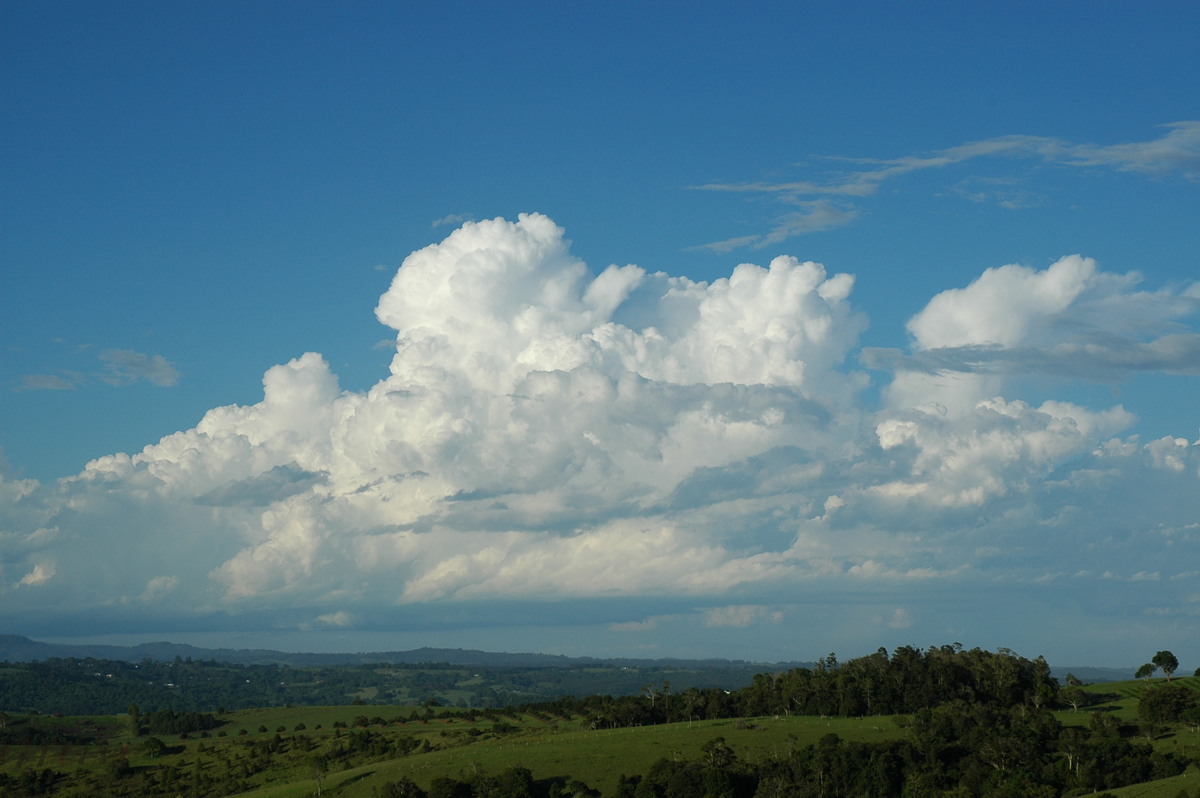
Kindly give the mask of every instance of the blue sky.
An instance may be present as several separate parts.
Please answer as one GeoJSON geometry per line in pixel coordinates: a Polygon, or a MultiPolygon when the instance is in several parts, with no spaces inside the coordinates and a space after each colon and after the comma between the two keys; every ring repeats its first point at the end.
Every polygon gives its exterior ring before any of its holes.
{"type": "Polygon", "coordinates": [[[0,627],[44,638],[165,639],[316,650],[457,646],[604,655],[743,657],[770,661],[955,641],[1078,663],[1136,665],[1163,647],[1200,666],[1200,224],[1200,58],[1194,46],[1200,11],[1183,4],[750,4],[596,4],[38,3],[0,2],[0,270],[0,627]]]}

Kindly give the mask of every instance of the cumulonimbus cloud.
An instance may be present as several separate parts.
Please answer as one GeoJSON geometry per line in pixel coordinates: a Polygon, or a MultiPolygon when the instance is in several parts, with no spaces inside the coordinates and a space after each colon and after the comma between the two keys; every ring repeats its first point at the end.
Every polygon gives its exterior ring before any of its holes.
{"type": "MultiPolygon", "coordinates": [[[[1197,446],[1117,439],[1134,417],[1121,407],[1093,409],[1055,401],[1033,405],[997,391],[951,411],[896,388],[883,408],[864,400],[867,377],[852,365],[866,318],[852,305],[853,277],[788,257],[738,267],[708,284],[628,265],[593,271],[571,254],[562,230],[544,215],[470,222],[406,259],[378,304],[376,316],[397,333],[388,376],[364,392],[344,391],[322,356],[310,352],[266,371],[261,402],[214,408],[199,423],[132,454],[110,454],[58,483],[0,480],[0,594],[12,612],[63,613],[86,604],[110,613],[152,611],[184,617],[306,608],[298,627],[343,629],[366,623],[379,608],[454,602],[647,596],[686,597],[710,606],[701,623],[734,628],[782,620],[781,606],[801,593],[979,578],[998,554],[1025,547],[1038,529],[1053,528],[1063,547],[1080,545],[1091,502],[1115,502],[1129,484],[1159,496],[1200,479],[1197,446]],[[1087,507],[1073,518],[1056,499],[1087,507]]],[[[915,359],[948,349],[988,344],[1015,351],[1081,344],[1076,332],[1094,322],[1155,343],[1168,339],[1144,308],[1179,302],[1174,324],[1184,325],[1190,292],[1142,296],[1133,277],[1107,274],[1088,260],[1072,256],[1042,272],[1006,266],[934,299],[911,323],[915,359]],[[1021,304],[1032,281],[1041,298],[1021,304]],[[995,306],[1007,311],[995,319],[977,309],[995,306]]],[[[1176,529],[1198,500],[1185,498],[1147,514],[1142,523],[1176,529]]],[[[1080,567],[1105,572],[1105,547],[1079,554],[1080,567]]],[[[1127,563],[1148,572],[1153,546],[1127,563]]]]}

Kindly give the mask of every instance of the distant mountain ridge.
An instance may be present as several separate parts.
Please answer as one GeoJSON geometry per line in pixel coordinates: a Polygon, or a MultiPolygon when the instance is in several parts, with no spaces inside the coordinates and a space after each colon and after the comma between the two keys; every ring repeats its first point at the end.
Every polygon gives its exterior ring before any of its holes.
{"type": "MultiPolygon", "coordinates": [[[[765,671],[815,666],[813,662],[754,662],[744,660],[663,658],[659,659],[573,657],[549,654],[488,652],[470,649],[420,648],[402,651],[343,653],[313,653],[287,652],[265,649],[208,649],[185,644],[157,642],[126,646],[94,644],[59,644],[42,642],[18,635],[0,635],[0,662],[39,661],[52,658],[92,658],[136,662],[146,659],[165,661],[178,657],[238,664],[277,664],[298,667],[352,665],[375,663],[436,663],[521,668],[556,667],[565,668],[604,664],[631,667],[721,668],[726,667],[761,666],[765,671]]],[[[1089,666],[1067,667],[1052,666],[1052,675],[1064,684],[1069,672],[1087,684],[1132,679],[1136,668],[1114,668],[1089,666]]]]}
{"type": "Polygon", "coordinates": [[[1125,681],[1133,678],[1136,668],[1132,667],[1126,668],[1118,668],[1083,666],[1073,668],[1052,666],[1051,671],[1053,677],[1058,679],[1060,683],[1066,685],[1066,674],[1072,674],[1086,684],[1125,681]]]}
{"type": "Polygon", "coordinates": [[[487,652],[479,650],[424,647],[405,651],[338,653],[303,653],[258,649],[201,648],[186,644],[158,642],[126,646],[95,644],[59,644],[42,642],[18,635],[0,635],[0,660],[12,662],[37,661],[53,658],[91,658],[135,662],[146,659],[165,661],[178,657],[238,664],[277,664],[297,667],[316,666],[356,665],[374,663],[442,663],[496,667],[532,668],[541,667],[576,667],[602,664],[633,667],[684,667],[715,668],[760,665],[765,669],[782,669],[813,666],[811,662],[756,663],[743,660],[662,658],[656,659],[574,657],[552,654],[487,652]]]}

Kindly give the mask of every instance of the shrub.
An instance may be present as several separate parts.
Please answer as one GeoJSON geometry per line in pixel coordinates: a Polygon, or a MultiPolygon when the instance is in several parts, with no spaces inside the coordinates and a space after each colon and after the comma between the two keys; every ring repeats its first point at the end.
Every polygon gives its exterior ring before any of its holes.
{"type": "Polygon", "coordinates": [[[1171,723],[1180,721],[1186,712],[1200,704],[1200,695],[1179,684],[1161,684],[1146,689],[1139,700],[1138,713],[1140,717],[1152,723],[1171,723]]]}

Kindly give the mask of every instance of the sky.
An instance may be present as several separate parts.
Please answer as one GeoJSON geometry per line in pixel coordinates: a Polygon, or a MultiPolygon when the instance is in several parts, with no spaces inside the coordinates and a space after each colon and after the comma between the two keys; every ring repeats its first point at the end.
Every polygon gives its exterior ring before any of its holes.
{"type": "Polygon", "coordinates": [[[777,663],[955,642],[1068,664],[1132,667],[1169,648],[1187,673],[1200,665],[1200,222],[1200,5],[1173,3],[688,3],[594,3],[0,2],[0,631],[48,640],[157,641],[307,651],[378,651],[434,646],[608,657],[719,657],[777,663]]]}

